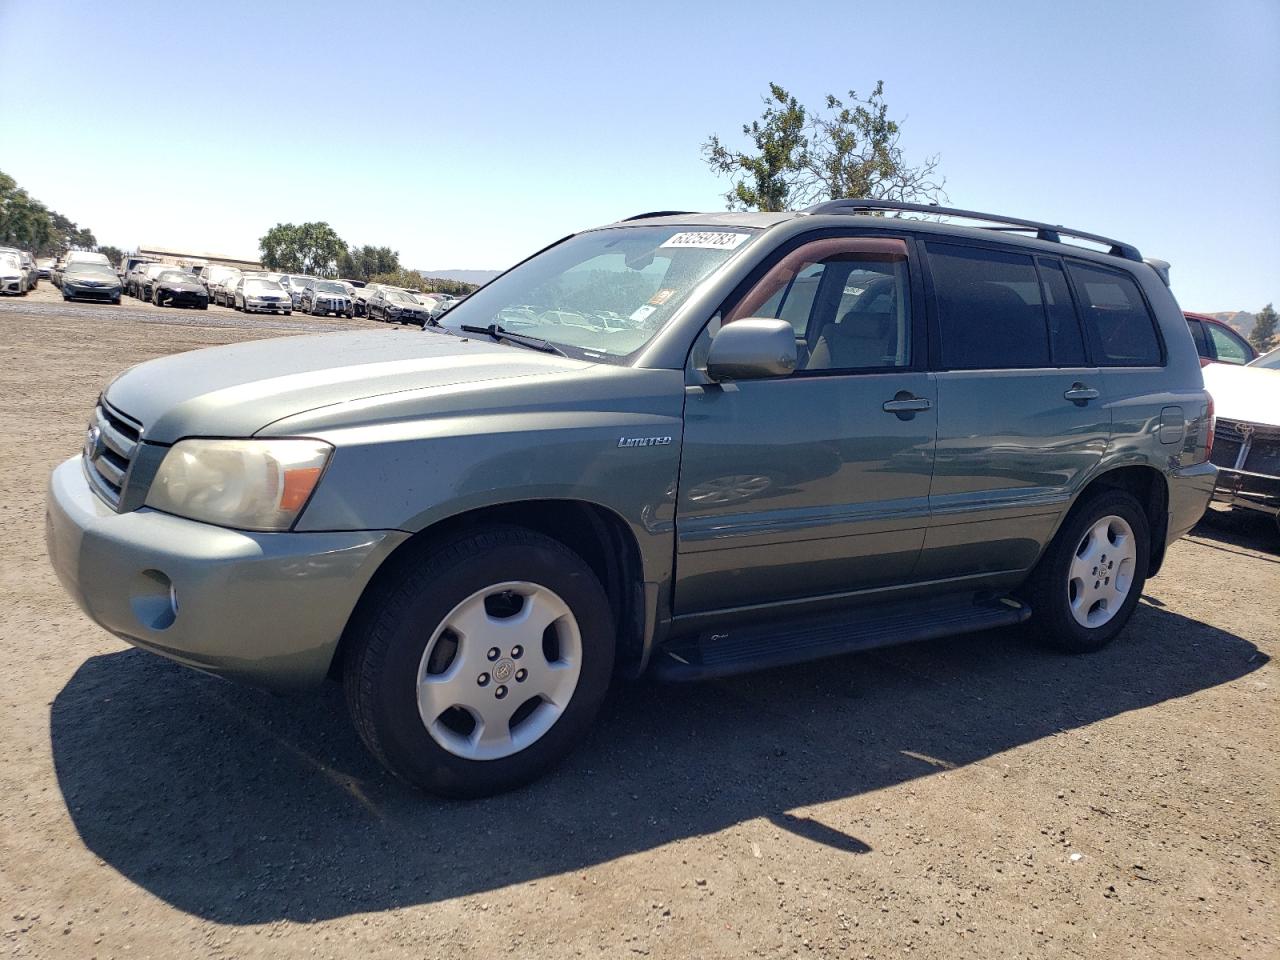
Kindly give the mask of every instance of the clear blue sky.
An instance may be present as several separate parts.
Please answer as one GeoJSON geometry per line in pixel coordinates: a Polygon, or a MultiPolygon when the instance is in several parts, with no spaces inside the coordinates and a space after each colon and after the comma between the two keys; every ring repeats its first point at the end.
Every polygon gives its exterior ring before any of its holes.
{"type": "Polygon", "coordinates": [[[712,132],[730,136],[757,113],[769,80],[781,83],[807,103],[882,79],[910,158],[938,151],[952,204],[1058,222],[1119,237],[1174,263],[1175,292],[1189,310],[1255,309],[1280,295],[1280,1],[1266,0],[955,3],[628,2],[446,3],[407,2],[203,3],[0,0],[0,167],[40,199],[124,249],[144,242],[252,255],[264,230],[279,221],[328,220],[349,242],[391,245],[411,267],[500,268],[567,232],[653,208],[720,209],[724,187],[700,162],[699,145],[712,132]]]}

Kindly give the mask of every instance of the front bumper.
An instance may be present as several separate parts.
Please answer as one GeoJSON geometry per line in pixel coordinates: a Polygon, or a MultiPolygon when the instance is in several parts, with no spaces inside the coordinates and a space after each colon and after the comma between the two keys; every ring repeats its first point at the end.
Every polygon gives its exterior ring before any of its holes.
{"type": "Polygon", "coordinates": [[[1264,513],[1280,520],[1280,477],[1220,467],[1212,498],[1214,502],[1264,513]]]}
{"type": "Polygon", "coordinates": [[[0,293],[7,294],[18,294],[22,292],[22,282],[21,278],[4,278],[0,280],[0,293]]]}
{"type": "Polygon", "coordinates": [[[245,312],[252,313],[262,313],[283,314],[292,311],[291,303],[287,301],[280,301],[268,303],[255,303],[246,301],[244,306],[245,312]]]}
{"type": "Polygon", "coordinates": [[[92,492],[79,455],[56,467],[49,482],[46,522],[47,549],[58,579],[92,620],[125,641],[203,671],[276,689],[311,686],[325,679],[342,631],[358,600],[379,565],[408,535],[397,530],[324,533],[251,533],[213,526],[146,509],[117,514],[92,492]]]}
{"type": "Polygon", "coordinates": [[[64,283],[62,290],[63,294],[72,299],[113,300],[120,297],[122,291],[117,287],[98,287],[90,288],[73,286],[64,283]]]}
{"type": "Polygon", "coordinates": [[[163,305],[172,306],[190,306],[197,307],[208,303],[208,297],[204,292],[168,290],[161,288],[158,293],[157,298],[163,305]]]}

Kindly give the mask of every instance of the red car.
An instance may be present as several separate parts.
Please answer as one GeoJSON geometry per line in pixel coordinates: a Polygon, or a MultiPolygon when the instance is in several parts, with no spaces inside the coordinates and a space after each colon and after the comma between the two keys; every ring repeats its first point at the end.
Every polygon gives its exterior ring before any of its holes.
{"type": "Polygon", "coordinates": [[[1212,362],[1220,362],[1241,365],[1249,363],[1257,357],[1257,353],[1250,343],[1228,325],[1210,316],[1183,311],[1203,366],[1212,362]]]}

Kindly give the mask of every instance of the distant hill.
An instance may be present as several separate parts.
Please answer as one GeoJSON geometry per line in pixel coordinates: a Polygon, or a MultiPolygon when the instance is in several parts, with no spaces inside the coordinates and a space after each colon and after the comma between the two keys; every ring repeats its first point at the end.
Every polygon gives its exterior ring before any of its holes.
{"type": "Polygon", "coordinates": [[[1233,328],[1243,336],[1247,337],[1252,331],[1255,324],[1255,317],[1253,313],[1242,311],[1224,311],[1206,314],[1220,321],[1224,322],[1233,328]]]}
{"type": "Polygon", "coordinates": [[[418,269],[416,272],[429,279],[433,278],[455,280],[478,285],[484,284],[498,275],[502,271],[494,270],[478,270],[458,269],[436,270],[418,269]]]}

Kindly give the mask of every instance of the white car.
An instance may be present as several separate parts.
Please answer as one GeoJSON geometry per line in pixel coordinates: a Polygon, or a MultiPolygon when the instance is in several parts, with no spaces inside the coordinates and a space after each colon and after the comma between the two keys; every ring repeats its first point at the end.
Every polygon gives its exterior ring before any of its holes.
{"type": "Polygon", "coordinates": [[[1213,497],[1214,502],[1271,516],[1280,530],[1280,349],[1276,349],[1244,366],[1217,363],[1206,366],[1203,371],[1205,386],[1213,398],[1217,420],[1212,460],[1220,469],[1213,497]]]}
{"type": "Polygon", "coordinates": [[[5,253],[0,253],[0,294],[25,296],[29,290],[27,272],[23,267],[17,254],[5,253]]]}
{"type": "Polygon", "coordinates": [[[241,277],[232,288],[232,308],[248,313],[262,312],[290,314],[292,309],[290,296],[280,283],[263,277],[241,277]]]}

